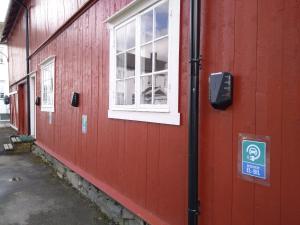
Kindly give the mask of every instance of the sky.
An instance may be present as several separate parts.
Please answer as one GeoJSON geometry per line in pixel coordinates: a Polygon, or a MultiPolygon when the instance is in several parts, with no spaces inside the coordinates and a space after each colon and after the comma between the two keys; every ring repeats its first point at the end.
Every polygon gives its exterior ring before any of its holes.
{"type": "Polygon", "coordinates": [[[4,22],[6,15],[7,10],[10,0],[0,0],[0,22],[4,22]]]}

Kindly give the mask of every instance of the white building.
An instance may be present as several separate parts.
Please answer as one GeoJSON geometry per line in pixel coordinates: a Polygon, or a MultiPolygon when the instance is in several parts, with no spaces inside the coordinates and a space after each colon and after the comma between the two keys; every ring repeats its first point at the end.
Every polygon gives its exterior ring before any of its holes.
{"type": "Polygon", "coordinates": [[[7,46],[3,44],[0,44],[0,120],[9,120],[9,105],[5,105],[4,102],[4,96],[9,94],[9,82],[8,69],[7,46]]]}

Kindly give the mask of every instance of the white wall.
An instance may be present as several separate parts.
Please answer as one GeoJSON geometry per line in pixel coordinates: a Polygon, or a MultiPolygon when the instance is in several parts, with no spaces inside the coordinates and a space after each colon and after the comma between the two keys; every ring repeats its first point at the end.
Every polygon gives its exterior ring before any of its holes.
{"type": "Polygon", "coordinates": [[[0,114],[5,114],[9,113],[9,105],[5,105],[1,95],[1,93],[4,93],[4,95],[8,95],[9,93],[9,82],[8,69],[7,54],[8,56],[7,46],[5,45],[0,44],[0,114]]]}

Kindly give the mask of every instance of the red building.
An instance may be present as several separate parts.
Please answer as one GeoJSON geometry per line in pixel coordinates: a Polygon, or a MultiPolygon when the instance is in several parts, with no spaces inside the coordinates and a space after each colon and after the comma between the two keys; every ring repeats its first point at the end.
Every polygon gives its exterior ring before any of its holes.
{"type": "MultiPolygon", "coordinates": [[[[36,0],[20,1],[12,0],[2,38],[9,45],[9,62],[11,102],[11,123],[21,133],[30,133],[36,136],[36,144],[150,224],[159,225],[167,224],[178,225],[188,224],[188,149],[189,131],[188,122],[190,66],[190,0],[151,0],[147,1],[115,0],[36,0]],[[70,101],[73,92],[79,93],[79,107],[72,107],[70,101]],[[26,18],[28,18],[28,40],[26,49],[26,18]],[[34,105],[37,98],[40,104],[34,105]]],[[[200,225],[300,225],[300,166],[298,162],[300,139],[300,2],[296,0],[262,0],[258,1],[240,0],[201,0],[201,44],[202,66],[200,79],[199,146],[199,199],[201,203],[199,221],[200,225]],[[239,175],[239,134],[268,136],[268,186],[245,180],[239,175]],[[229,72],[234,76],[233,104],[225,110],[214,109],[209,102],[209,74],[221,71],[229,72]]]]}

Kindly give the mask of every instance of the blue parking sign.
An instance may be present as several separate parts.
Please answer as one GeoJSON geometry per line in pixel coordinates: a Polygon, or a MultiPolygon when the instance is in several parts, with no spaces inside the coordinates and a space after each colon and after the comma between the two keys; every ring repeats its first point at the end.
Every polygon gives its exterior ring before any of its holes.
{"type": "Polygon", "coordinates": [[[266,142],[252,140],[248,140],[244,139],[243,141],[242,139],[242,174],[262,179],[266,179],[266,149],[267,145],[266,142]]]}

